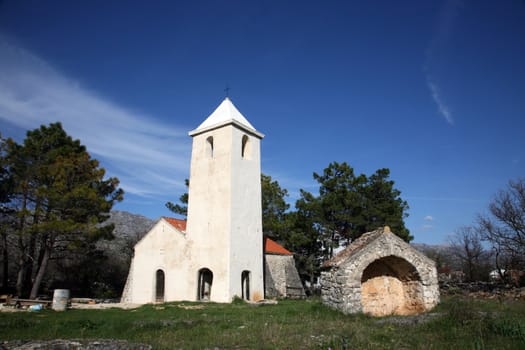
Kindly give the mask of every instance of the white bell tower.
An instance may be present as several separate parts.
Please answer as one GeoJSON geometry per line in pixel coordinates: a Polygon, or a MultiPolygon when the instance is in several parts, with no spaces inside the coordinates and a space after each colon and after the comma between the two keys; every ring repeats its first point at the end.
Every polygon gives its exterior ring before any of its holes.
{"type": "Polygon", "coordinates": [[[210,300],[218,302],[231,302],[235,296],[251,300],[264,299],[262,216],[261,201],[261,190],[260,141],[264,136],[252,126],[227,97],[205,121],[189,134],[193,139],[190,173],[187,225],[188,252],[192,253],[190,271],[194,271],[192,279],[198,300],[210,300]]]}

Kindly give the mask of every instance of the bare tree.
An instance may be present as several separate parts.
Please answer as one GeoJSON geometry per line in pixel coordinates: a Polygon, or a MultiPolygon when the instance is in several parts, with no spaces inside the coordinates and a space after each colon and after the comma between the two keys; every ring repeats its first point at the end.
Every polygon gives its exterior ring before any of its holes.
{"type": "Polygon", "coordinates": [[[498,192],[489,206],[489,214],[478,216],[479,231],[482,239],[490,243],[495,254],[495,258],[497,267],[500,271],[504,269],[525,269],[525,179],[519,179],[516,181],[509,181],[507,188],[498,192]]]}
{"type": "Polygon", "coordinates": [[[455,235],[450,238],[452,253],[462,267],[464,273],[469,281],[473,281],[488,278],[487,263],[488,254],[483,247],[481,238],[477,231],[472,226],[466,226],[456,230],[455,235]]]}

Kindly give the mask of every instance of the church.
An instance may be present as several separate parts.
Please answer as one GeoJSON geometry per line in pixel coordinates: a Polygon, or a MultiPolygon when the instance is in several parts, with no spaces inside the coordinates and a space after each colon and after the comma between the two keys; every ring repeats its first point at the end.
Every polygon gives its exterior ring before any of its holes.
{"type": "Polygon", "coordinates": [[[208,118],[189,134],[192,138],[192,144],[187,221],[163,217],[153,227],[136,245],[127,280],[121,301],[140,304],[173,301],[198,301],[231,302],[235,297],[256,301],[271,297],[303,297],[304,293],[291,252],[263,235],[262,228],[260,143],[264,135],[255,129],[227,97],[208,118]]]}

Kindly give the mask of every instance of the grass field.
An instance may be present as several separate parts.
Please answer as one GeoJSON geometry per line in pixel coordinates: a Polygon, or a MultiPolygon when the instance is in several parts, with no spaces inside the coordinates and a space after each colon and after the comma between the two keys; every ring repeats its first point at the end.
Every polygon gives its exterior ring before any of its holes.
{"type": "Polygon", "coordinates": [[[232,304],[196,303],[171,303],[156,305],[148,305],[132,310],[111,309],[107,310],[70,310],[63,312],[48,310],[37,312],[0,313],[0,340],[57,339],[124,339],[132,342],[150,344],[156,349],[341,349],[525,349],[525,302],[477,301],[447,298],[430,314],[417,317],[396,317],[374,318],[363,315],[345,315],[327,308],[317,300],[282,300],[276,305],[252,306],[239,301],[232,304]]]}

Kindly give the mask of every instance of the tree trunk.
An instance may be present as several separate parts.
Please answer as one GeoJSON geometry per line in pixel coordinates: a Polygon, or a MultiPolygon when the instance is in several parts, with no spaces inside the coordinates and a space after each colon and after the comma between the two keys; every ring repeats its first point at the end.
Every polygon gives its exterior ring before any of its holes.
{"type": "Polygon", "coordinates": [[[34,259],[32,267],[32,269],[34,272],[34,277],[33,275],[32,280],[33,282],[39,270],[39,266],[41,266],[44,258],[45,253],[47,250],[45,243],[47,239],[47,236],[44,236],[42,240],[40,248],[38,250],[38,254],[35,250],[35,255],[36,259],[34,259]]]}
{"type": "Polygon", "coordinates": [[[22,205],[19,211],[22,215],[19,218],[17,230],[18,238],[18,253],[20,257],[19,260],[19,269],[17,274],[16,291],[18,297],[23,297],[26,268],[27,260],[26,253],[26,246],[23,237],[23,232],[25,225],[26,215],[24,214],[27,208],[28,195],[26,191],[24,190],[22,201],[22,205]]]}
{"type": "MultiPolygon", "coordinates": [[[[36,275],[38,266],[40,266],[40,262],[37,258],[37,244],[38,232],[32,232],[30,236],[28,248],[28,254],[31,260],[28,263],[27,271],[25,276],[26,280],[25,285],[28,286],[32,285],[36,275]]],[[[37,199],[36,206],[33,215],[32,221],[32,225],[36,225],[40,222],[38,212],[39,214],[40,208],[39,199],[37,199]]]]}
{"type": "Polygon", "coordinates": [[[33,280],[34,274],[33,270],[34,272],[33,266],[35,262],[34,260],[35,254],[36,240],[35,233],[31,233],[29,240],[29,243],[27,249],[27,253],[28,258],[26,258],[24,277],[25,279],[23,283],[23,285],[27,287],[31,286],[33,280]]]}
{"type": "Polygon", "coordinates": [[[2,259],[3,265],[2,269],[3,273],[2,283],[2,287],[7,294],[8,284],[8,275],[9,271],[8,264],[9,258],[8,254],[7,241],[7,234],[6,232],[2,232],[2,259]]]}
{"type": "Polygon", "coordinates": [[[333,249],[335,240],[336,232],[334,231],[332,231],[331,238],[331,240],[329,248],[329,258],[330,260],[333,256],[333,249]]]}
{"type": "Polygon", "coordinates": [[[40,286],[46,271],[50,255],[50,250],[47,246],[46,248],[43,257],[42,261],[38,269],[38,271],[32,286],[31,292],[29,297],[30,299],[34,299],[37,297],[40,286]]]}
{"type": "Polygon", "coordinates": [[[18,297],[22,297],[23,293],[24,285],[23,286],[24,280],[25,262],[22,256],[19,260],[19,269],[17,275],[16,290],[16,294],[18,297]]]}
{"type": "Polygon", "coordinates": [[[315,274],[313,268],[314,267],[310,265],[309,272],[309,290],[310,296],[314,295],[315,290],[314,286],[315,278],[315,274]]]}

